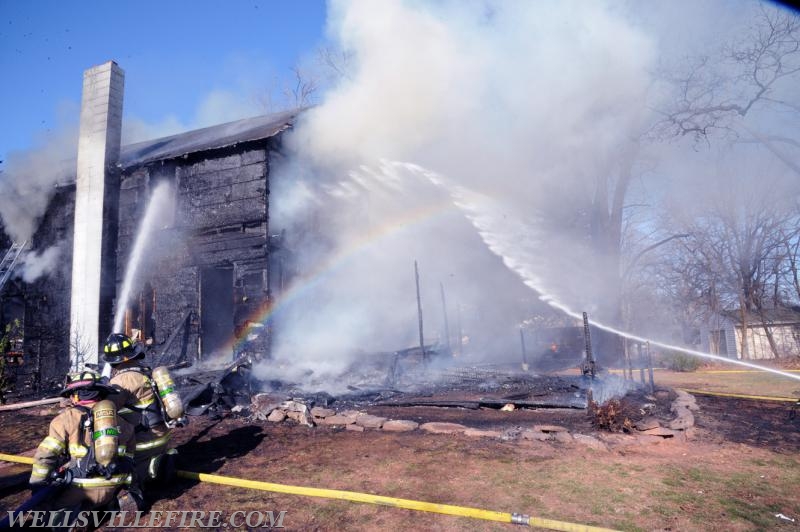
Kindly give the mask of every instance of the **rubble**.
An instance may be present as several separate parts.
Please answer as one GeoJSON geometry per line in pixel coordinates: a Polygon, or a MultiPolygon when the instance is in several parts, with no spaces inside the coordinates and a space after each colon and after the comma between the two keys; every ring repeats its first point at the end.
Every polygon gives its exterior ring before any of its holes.
{"type": "Polygon", "coordinates": [[[659,420],[653,417],[647,417],[635,423],[635,428],[640,431],[644,431],[661,427],[659,420]]]}
{"type": "Polygon", "coordinates": [[[576,434],[571,437],[576,443],[598,451],[608,452],[609,450],[608,446],[603,442],[596,438],[592,436],[580,434],[576,434]]]}
{"type": "Polygon", "coordinates": [[[699,409],[694,396],[685,391],[677,389],[676,393],[678,397],[673,401],[672,406],[673,412],[678,409],[684,407],[692,411],[698,411],[699,409]]]}
{"type": "Polygon", "coordinates": [[[266,419],[271,422],[276,423],[282,422],[287,418],[287,414],[281,410],[275,409],[268,415],[266,419]]]}
{"type": "Polygon", "coordinates": [[[463,425],[455,423],[439,422],[428,422],[430,423],[425,423],[419,426],[420,430],[434,434],[452,434],[463,433],[469,428],[463,425]]]}
{"type": "Polygon", "coordinates": [[[280,409],[285,412],[287,417],[299,423],[310,427],[314,426],[308,407],[304,404],[297,401],[292,400],[286,401],[280,404],[280,409]]]}
{"type": "MultiPolygon", "coordinates": [[[[553,432],[552,434],[555,441],[562,443],[569,443],[573,441],[573,435],[568,432],[564,432],[558,431],[560,432],[553,432]]],[[[578,433],[574,436],[580,436],[578,433]]]]}
{"type": "Polygon", "coordinates": [[[348,416],[340,414],[336,414],[325,418],[320,418],[319,423],[323,425],[347,425],[355,423],[355,416],[348,416]]]}
{"type": "Polygon", "coordinates": [[[567,430],[565,427],[553,425],[534,425],[532,430],[536,431],[548,433],[567,432],[567,430]]]}
{"type": "Polygon", "coordinates": [[[366,428],[380,429],[387,420],[387,418],[368,414],[361,414],[356,417],[356,425],[366,428]]]}
{"type": "Polygon", "coordinates": [[[392,432],[404,432],[416,430],[418,428],[419,424],[413,421],[407,420],[389,420],[384,423],[381,430],[392,432]]]}
{"type": "Polygon", "coordinates": [[[540,441],[547,441],[552,439],[552,436],[550,434],[535,430],[529,429],[525,429],[520,435],[523,439],[527,440],[540,441]]]}
{"type": "Polygon", "coordinates": [[[669,423],[668,428],[675,430],[684,430],[693,427],[695,422],[694,416],[690,410],[682,405],[679,405],[674,411],[676,418],[669,423]]]}
{"type": "Polygon", "coordinates": [[[501,431],[493,430],[484,430],[471,428],[467,428],[464,432],[464,436],[475,437],[501,438],[503,433],[501,431]]]}
{"type": "Polygon", "coordinates": [[[665,441],[663,437],[645,434],[639,434],[635,437],[639,443],[644,445],[659,444],[665,441]]]}
{"type": "Polygon", "coordinates": [[[332,416],[336,414],[336,411],[333,409],[314,406],[316,407],[311,408],[311,413],[314,418],[324,418],[332,416]]]}
{"type": "Polygon", "coordinates": [[[674,437],[679,434],[679,432],[668,428],[660,427],[655,428],[646,430],[641,432],[646,435],[655,436],[659,436],[665,438],[670,438],[674,437]]]}
{"type": "Polygon", "coordinates": [[[681,442],[696,436],[694,413],[697,409],[696,399],[685,391],[656,390],[653,394],[628,397],[630,404],[619,411],[627,417],[621,432],[612,434],[601,431],[593,435],[574,433],[564,426],[545,423],[505,428],[478,428],[447,421],[431,421],[421,424],[413,420],[394,419],[356,409],[362,405],[382,408],[412,406],[504,410],[509,413],[534,405],[552,407],[554,394],[559,397],[557,405],[562,408],[573,408],[582,400],[581,391],[568,380],[547,378],[535,384],[530,376],[522,376],[521,380],[502,372],[491,373],[481,370],[462,370],[443,385],[434,384],[414,392],[374,389],[365,385],[347,387],[353,392],[336,398],[327,394],[303,395],[296,387],[284,386],[284,396],[276,392],[255,394],[249,405],[251,419],[280,423],[288,420],[311,427],[320,426],[355,432],[375,431],[404,432],[419,430],[426,433],[440,435],[462,434],[467,437],[492,438],[509,441],[546,442],[578,445],[604,452],[633,445],[649,445],[669,440],[681,442]],[[475,387],[482,393],[492,392],[497,395],[476,398],[475,387]],[[671,412],[673,419],[665,419],[671,412]],[[549,400],[540,400],[547,395],[549,400]]]}

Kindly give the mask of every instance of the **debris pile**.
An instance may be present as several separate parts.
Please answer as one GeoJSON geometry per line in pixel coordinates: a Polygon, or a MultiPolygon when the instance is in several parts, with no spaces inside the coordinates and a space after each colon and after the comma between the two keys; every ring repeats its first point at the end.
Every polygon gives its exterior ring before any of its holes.
{"type": "MultiPolygon", "coordinates": [[[[403,419],[392,419],[351,408],[338,410],[327,406],[314,406],[297,399],[281,400],[273,394],[263,393],[254,396],[249,411],[250,419],[279,423],[289,420],[310,427],[328,427],[333,429],[360,432],[368,430],[378,430],[390,432],[405,432],[418,430],[429,434],[448,435],[460,434],[470,437],[482,437],[521,443],[547,442],[553,444],[572,444],[582,446],[598,451],[607,451],[612,448],[690,439],[694,437],[693,414],[697,407],[694,397],[685,392],[678,391],[676,400],[669,401],[670,392],[663,392],[661,398],[667,401],[666,406],[656,405],[657,398],[648,395],[654,402],[644,404],[640,409],[636,422],[625,416],[624,433],[597,432],[591,435],[572,432],[567,428],[559,425],[535,424],[526,427],[516,426],[502,430],[476,428],[453,422],[430,422],[424,423],[403,419]],[[667,422],[654,414],[661,414],[669,410],[677,416],[667,422]]],[[[612,409],[605,405],[601,409],[608,414],[612,409]]],[[[615,400],[614,405],[621,404],[615,400]]]]}
{"type": "Polygon", "coordinates": [[[357,410],[350,409],[338,411],[334,409],[321,406],[311,406],[298,400],[278,400],[275,395],[267,393],[260,393],[253,397],[250,407],[250,417],[255,420],[267,421],[275,423],[279,423],[288,419],[309,427],[320,426],[329,426],[360,432],[366,429],[380,429],[396,432],[415,430],[420,424],[407,420],[392,420],[357,410]]]}

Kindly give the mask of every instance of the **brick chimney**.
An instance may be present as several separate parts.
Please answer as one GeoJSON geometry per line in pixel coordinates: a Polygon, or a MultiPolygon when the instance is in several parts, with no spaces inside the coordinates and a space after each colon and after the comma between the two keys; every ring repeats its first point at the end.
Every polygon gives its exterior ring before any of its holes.
{"type": "Polygon", "coordinates": [[[124,73],[115,62],[110,61],[84,71],[77,164],[70,320],[70,358],[72,366],[82,368],[85,363],[97,363],[101,340],[110,333],[113,317],[112,308],[115,291],[116,245],[118,217],[119,173],[116,166],[120,151],[124,78],[124,73]]]}

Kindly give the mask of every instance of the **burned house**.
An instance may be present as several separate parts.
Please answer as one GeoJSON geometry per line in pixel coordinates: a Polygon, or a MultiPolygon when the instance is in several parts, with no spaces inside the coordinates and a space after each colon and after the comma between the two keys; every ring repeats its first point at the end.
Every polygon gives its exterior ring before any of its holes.
{"type": "MultiPolygon", "coordinates": [[[[58,184],[44,216],[26,249],[40,250],[59,245],[59,264],[53,273],[30,283],[12,278],[0,292],[0,321],[3,325],[17,323],[22,354],[14,359],[18,381],[29,381],[32,388],[61,378],[71,364],[97,362],[98,344],[112,331],[114,310],[123,303],[117,300],[147,204],[156,185],[165,182],[171,184],[166,215],[145,241],[141,273],[126,306],[123,331],[141,337],[156,353],[170,352],[171,361],[201,359],[218,352],[227,357],[243,349],[261,357],[269,351],[269,327],[256,322],[260,311],[269,305],[274,277],[269,259],[281,244],[269,227],[270,168],[280,155],[282,133],[292,127],[295,111],[246,119],[126,146],[118,146],[121,121],[121,71],[113,62],[91,69],[85,74],[77,174],[58,184]],[[89,324],[85,350],[76,344],[85,339],[75,333],[76,307],[87,305],[95,320],[80,317],[89,324]],[[86,358],[76,362],[76,353],[86,358]]],[[[3,234],[0,250],[10,250],[12,242],[3,234]]]]}

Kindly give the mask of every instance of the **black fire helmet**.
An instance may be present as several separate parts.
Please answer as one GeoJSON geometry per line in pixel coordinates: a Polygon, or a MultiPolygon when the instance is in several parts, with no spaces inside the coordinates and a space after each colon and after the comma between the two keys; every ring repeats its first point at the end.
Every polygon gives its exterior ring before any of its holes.
{"type": "Polygon", "coordinates": [[[101,399],[110,394],[117,394],[118,390],[106,383],[99,373],[88,369],[82,371],[70,372],[66,376],[63,388],[59,393],[59,396],[68,397],[74,394],[78,395],[80,399],[101,399]]]}
{"type": "Polygon", "coordinates": [[[103,355],[104,361],[112,365],[119,364],[129,360],[133,360],[145,357],[145,350],[141,343],[135,341],[125,334],[117,333],[112,333],[106,340],[103,347],[103,355]]]}

